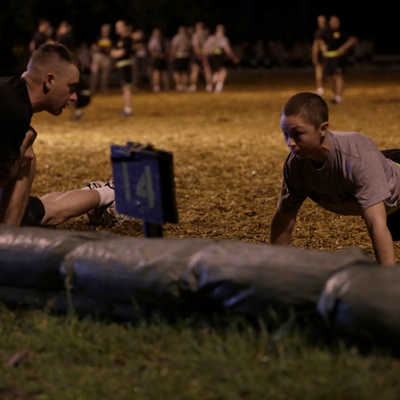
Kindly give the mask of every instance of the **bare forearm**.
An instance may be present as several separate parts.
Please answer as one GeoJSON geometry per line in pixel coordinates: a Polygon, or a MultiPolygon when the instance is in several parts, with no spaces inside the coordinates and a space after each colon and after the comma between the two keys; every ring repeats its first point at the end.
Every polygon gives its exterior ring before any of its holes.
{"type": "Polygon", "coordinates": [[[387,228],[382,230],[382,232],[371,232],[370,235],[372,242],[376,259],[381,265],[386,266],[393,266],[396,262],[396,258],[393,244],[392,237],[388,229],[387,228]]]}
{"type": "Polygon", "coordinates": [[[295,224],[296,216],[294,215],[284,214],[276,212],[272,219],[270,229],[270,244],[289,245],[291,238],[293,229],[295,224]]]}
{"type": "Polygon", "coordinates": [[[384,203],[380,202],[364,210],[363,217],[373,246],[376,259],[382,265],[388,266],[393,265],[396,263],[395,253],[391,234],[387,226],[387,217],[384,203]]]}
{"type": "Polygon", "coordinates": [[[27,204],[31,186],[28,177],[24,177],[23,179],[10,183],[3,191],[0,208],[0,222],[9,225],[13,225],[20,226],[24,215],[27,204]]]}

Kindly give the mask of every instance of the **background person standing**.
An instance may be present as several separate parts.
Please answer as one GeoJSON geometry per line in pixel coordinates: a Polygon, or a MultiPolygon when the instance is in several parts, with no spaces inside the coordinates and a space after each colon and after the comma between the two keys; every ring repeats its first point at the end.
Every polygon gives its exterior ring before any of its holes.
{"type": "Polygon", "coordinates": [[[163,89],[168,92],[169,86],[168,65],[167,61],[168,49],[166,41],[162,34],[161,28],[154,28],[151,34],[148,44],[148,51],[150,59],[151,67],[151,83],[153,92],[158,93],[161,89],[161,84],[163,84],[163,89]]]}
{"type": "Polygon", "coordinates": [[[324,73],[328,78],[332,87],[333,97],[330,102],[337,105],[343,101],[344,81],[344,76],[346,72],[348,59],[348,50],[357,43],[356,37],[349,34],[342,29],[340,19],[333,14],[329,19],[327,28],[323,29],[321,33],[321,45],[324,47],[323,56],[324,73]]]}
{"type": "Polygon", "coordinates": [[[111,55],[115,61],[115,65],[117,69],[118,77],[123,97],[123,109],[120,113],[121,116],[129,116],[133,115],[132,106],[132,80],[133,76],[132,61],[132,39],[131,34],[132,34],[130,26],[123,20],[118,20],[115,24],[115,29],[116,33],[119,37],[115,45],[111,51],[111,55]]]}
{"type": "Polygon", "coordinates": [[[29,43],[29,49],[30,53],[32,53],[41,45],[47,42],[52,39],[53,32],[54,30],[49,20],[44,18],[39,20],[37,29],[33,34],[31,39],[29,43]]]}
{"type": "Polygon", "coordinates": [[[113,65],[113,60],[111,56],[111,51],[113,47],[113,43],[111,35],[112,31],[112,27],[111,24],[105,23],[100,27],[100,35],[94,43],[92,43],[91,48],[92,56],[91,54],[90,73],[90,90],[93,95],[99,88],[100,93],[107,91],[109,87],[110,77],[113,65]]]}
{"type": "MultiPolygon", "coordinates": [[[[228,73],[228,66],[230,61],[236,64],[240,63],[238,59],[231,48],[229,39],[225,34],[225,26],[221,24],[218,24],[215,29],[215,33],[209,36],[204,44],[204,54],[203,59],[206,64],[208,64],[212,72],[211,84],[215,85],[214,88],[215,93],[219,93],[222,92],[228,73]]],[[[207,82],[208,86],[211,82],[207,82]]]]}
{"type": "MultiPolygon", "coordinates": [[[[203,57],[203,47],[206,40],[209,35],[208,29],[205,27],[203,22],[200,21],[195,24],[194,31],[191,36],[192,48],[192,57],[190,65],[190,84],[189,91],[193,92],[197,90],[198,83],[201,71],[204,75],[204,77],[206,82],[211,82],[211,73],[208,63],[205,67],[203,57]]],[[[212,86],[210,84],[206,90],[210,91],[212,90],[212,86]]]]}
{"type": "Polygon", "coordinates": [[[187,28],[184,26],[179,26],[177,33],[173,36],[171,41],[170,58],[172,65],[172,72],[176,91],[180,92],[189,90],[188,89],[189,69],[189,65],[191,53],[191,40],[187,32],[187,28]]]}

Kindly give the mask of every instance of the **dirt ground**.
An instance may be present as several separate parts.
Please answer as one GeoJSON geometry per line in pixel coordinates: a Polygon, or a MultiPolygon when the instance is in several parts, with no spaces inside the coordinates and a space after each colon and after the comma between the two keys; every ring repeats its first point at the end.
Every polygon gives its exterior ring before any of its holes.
{"type": "MultiPolygon", "coordinates": [[[[283,162],[288,152],[279,125],[280,110],[288,98],[297,91],[314,91],[313,76],[312,71],[304,73],[231,74],[221,94],[207,93],[203,90],[193,93],[162,92],[154,95],[146,86],[133,94],[134,116],[126,118],[118,115],[122,107],[122,96],[117,88],[106,94],[95,94],[80,121],[70,121],[69,109],[58,118],[45,113],[34,115],[33,125],[38,132],[36,150],[38,171],[33,187],[33,194],[40,195],[51,192],[83,187],[87,181],[112,179],[110,144],[124,145],[129,141],[153,146],[173,153],[176,197],[179,221],[175,224],[168,223],[163,226],[163,237],[231,239],[268,244],[270,220],[274,211],[281,183],[283,162]]],[[[371,137],[381,149],[398,147],[400,127],[400,75],[399,71],[387,72],[352,70],[346,77],[345,100],[343,104],[330,106],[330,130],[360,131],[371,137]]],[[[358,245],[372,255],[372,250],[368,235],[360,217],[345,217],[326,212],[307,200],[300,212],[291,245],[303,248],[333,251],[358,245]]],[[[137,220],[112,228],[90,226],[85,215],[69,221],[57,228],[83,231],[108,229],[121,236],[143,237],[143,221],[137,220]]],[[[330,100],[331,93],[328,88],[325,99],[330,100]]],[[[400,259],[400,247],[396,244],[396,252],[400,259]]]]}

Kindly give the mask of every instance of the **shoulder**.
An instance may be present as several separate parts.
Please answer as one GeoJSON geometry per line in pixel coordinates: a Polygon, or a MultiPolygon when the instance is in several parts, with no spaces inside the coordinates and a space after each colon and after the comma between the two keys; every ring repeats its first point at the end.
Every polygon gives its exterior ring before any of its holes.
{"type": "Polygon", "coordinates": [[[18,129],[19,126],[22,131],[26,131],[32,117],[33,112],[28,93],[27,87],[23,79],[19,75],[7,78],[0,78],[0,119],[2,122],[2,129],[18,129]]]}
{"type": "Polygon", "coordinates": [[[338,142],[342,143],[359,144],[370,145],[368,146],[376,147],[376,146],[372,139],[364,134],[360,133],[361,132],[345,131],[329,131],[329,134],[338,140],[338,142]]]}
{"type": "Polygon", "coordinates": [[[21,99],[25,100],[27,95],[27,88],[24,80],[19,76],[17,75],[15,76],[4,77],[0,78],[0,100],[3,104],[3,102],[9,102],[10,100],[14,100],[21,99]]]}
{"type": "Polygon", "coordinates": [[[348,132],[334,131],[330,132],[331,136],[330,146],[333,152],[339,154],[340,152],[342,158],[344,156],[359,159],[363,159],[368,152],[375,151],[379,151],[376,145],[373,140],[369,137],[361,133],[357,132],[348,132]]]}

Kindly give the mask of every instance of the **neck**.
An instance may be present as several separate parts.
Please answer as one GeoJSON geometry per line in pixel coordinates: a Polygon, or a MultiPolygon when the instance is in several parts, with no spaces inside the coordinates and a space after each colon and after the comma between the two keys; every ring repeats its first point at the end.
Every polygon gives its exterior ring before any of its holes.
{"type": "Polygon", "coordinates": [[[321,142],[315,152],[316,153],[309,157],[313,165],[317,168],[321,168],[325,163],[328,158],[329,154],[329,135],[325,134],[322,138],[321,136],[321,142]]]}

